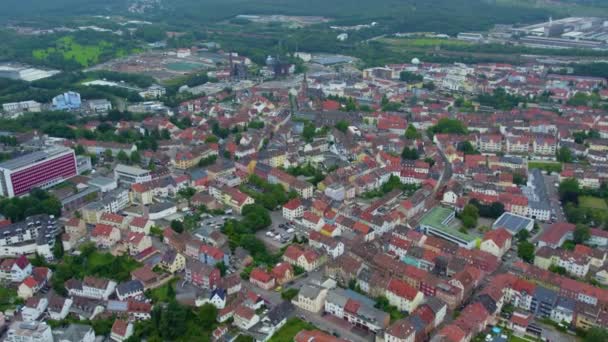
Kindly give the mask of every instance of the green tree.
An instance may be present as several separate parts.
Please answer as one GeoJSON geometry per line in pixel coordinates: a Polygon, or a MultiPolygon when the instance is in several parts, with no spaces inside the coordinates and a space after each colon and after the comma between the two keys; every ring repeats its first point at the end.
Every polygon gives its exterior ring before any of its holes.
{"type": "Polygon", "coordinates": [[[587,331],[585,336],[583,340],[585,341],[583,342],[603,342],[608,341],[608,330],[604,328],[598,327],[592,327],[587,331]]]}
{"type": "Polygon", "coordinates": [[[573,232],[573,239],[575,243],[580,244],[585,243],[591,237],[591,233],[589,227],[585,225],[581,224],[578,224],[573,232]]]}
{"type": "Polygon", "coordinates": [[[411,72],[406,71],[402,71],[400,74],[400,80],[405,82],[409,82],[413,83],[422,82],[423,78],[423,76],[415,74],[411,72]]]}
{"type": "Polygon", "coordinates": [[[304,125],[304,126],[302,134],[303,137],[306,142],[312,142],[313,139],[316,133],[316,128],[313,123],[307,122],[304,125]]]}
{"type": "Polygon", "coordinates": [[[461,221],[462,219],[463,225],[467,228],[472,228],[478,225],[477,224],[477,223],[479,215],[479,210],[475,205],[471,204],[467,204],[463,209],[463,210],[460,215],[461,221]]]}
{"type": "Polygon", "coordinates": [[[192,197],[196,194],[196,190],[194,188],[190,187],[187,187],[179,190],[178,191],[177,195],[181,198],[188,201],[189,205],[192,197]]]}
{"type": "Polygon", "coordinates": [[[580,193],[580,188],[578,180],[574,178],[568,178],[561,182],[559,185],[558,191],[560,196],[560,199],[565,202],[569,202],[578,203],[578,197],[580,193]]]}
{"type": "Polygon", "coordinates": [[[348,129],[349,124],[348,121],[342,120],[341,120],[336,123],[335,128],[342,132],[342,133],[346,133],[346,132],[348,129]]]}
{"type": "Polygon", "coordinates": [[[517,253],[520,258],[529,263],[533,261],[534,260],[534,256],[535,248],[533,244],[527,241],[523,241],[518,244],[517,253]]]}
{"type": "Polygon", "coordinates": [[[462,152],[466,155],[470,155],[479,154],[480,152],[468,141],[464,141],[457,144],[457,150],[462,152]]]}
{"type": "Polygon", "coordinates": [[[184,226],[182,222],[178,220],[172,220],[170,224],[171,228],[176,232],[178,233],[182,233],[184,230],[184,226]]]}
{"type": "Polygon", "coordinates": [[[414,126],[415,125],[409,124],[406,130],[405,135],[406,138],[412,140],[421,138],[421,135],[414,126]]]}
{"type": "Polygon", "coordinates": [[[416,160],[419,158],[419,154],[417,149],[415,147],[411,147],[405,146],[402,151],[401,155],[402,159],[407,160],[416,160]]]}
{"type": "Polygon", "coordinates": [[[139,164],[141,161],[141,157],[138,151],[133,151],[130,156],[130,159],[131,163],[135,164],[139,164]]]}
{"type": "Polygon", "coordinates": [[[104,158],[107,160],[112,160],[113,156],[112,150],[108,149],[104,151],[104,158]]]}
{"type": "Polygon", "coordinates": [[[76,144],[75,150],[75,154],[78,155],[82,155],[86,153],[86,151],[82,145],[78,144],[77,146],[76,144]]]}
{"type": "Polygon", "coordinates": [[[299,291],[298,289],[294,288],[290,288],[285,290],[281,293],[281,297],[283,300],[290,301],[298,295],[299,291]]]}
{"type": "Polygon", "coordinates": [[[117,154],[117,158],[120,162],[125,163],[129,163],[130,161],[130,159],[126,152],[123,150],[122,150],[117,154]]]}
{"type": "Polygon", "coordinates": [[[565,163],[571,163],[573,160],[573,156],[571,151],[568,147],[564,146],[562,146],[556,153],[556,157],[558,161],[565,163]]]}
{"type": "Polygon", "coordinates": [[[215,268],[219,269],[222,277],[226,275],[227,269],[227,267],[223,261],[215,264],[215,268]]]}
{"type": "Polygon", "coordinates": [[[522,229],[516,234],[516,238],[521,242],[523,241],[527,241],[530,236],[530,234],[527,229],[522,229]]]}
{"type": "Polygon", "coordinates": [[[215,325],[216,320],[218,312],[217,308],[213,304],[208,303],[201,306],[198,310],[198,320],[201,326],[205,330],[210,331],[215,325]]]}

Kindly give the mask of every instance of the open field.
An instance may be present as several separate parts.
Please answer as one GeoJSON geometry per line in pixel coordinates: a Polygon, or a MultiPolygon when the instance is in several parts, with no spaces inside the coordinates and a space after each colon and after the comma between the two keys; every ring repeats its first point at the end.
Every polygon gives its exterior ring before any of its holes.
{"type": "Polygon", "coordinates": [[[582,207],[593,209],[606,210],[608,210],[608,205],[604,199],[590,196],[583,196],[579,197],[579,206],[582,207]]]}
{"type": "Polygon", "coordinates": [[[379,41],[383,42],[393,47],[400,47],[405,48],[409,47],[424,48],[433,48],[436,46],[444,47],[451,46],[469,46],[474,44],[469,42],[453,39],[431,38],[384,38],[379,41]]]}
{"type": "Polygon", "coordinates": [[[289,342],[293,341],[296,334],[302,330],[310,330],[315,329],[315,326],[300,319],[294,318],[290,318],[283,327],[277,331],[269,341],[270,342],[289,342]]]}
{"type": "Polygon", "coordinates": [[[76,42],[73,37],[66,36],[56,40],[56,46],[43,49],[37,49],[32,51],[32,56],[39,60],[44,60],[52,58],[58,54],[66,60],[74,60],[82,66],[87,67],[99,63],[101,55],[110,53],[114,56],[119,57],[127,55],[127,51],[123,49],[115,49],[113,44],[102,40],[95,45],[82,45],[76,42]]]}
{"type": "Polygon", "coordinates": [[[547,161],[531,161],[529,162],[528,163],[528,169],[532,169],[536,168],[547,171],[548,172],[561,172],[562,168],[562,167],[561,163],[557,162],[547,161]]]}

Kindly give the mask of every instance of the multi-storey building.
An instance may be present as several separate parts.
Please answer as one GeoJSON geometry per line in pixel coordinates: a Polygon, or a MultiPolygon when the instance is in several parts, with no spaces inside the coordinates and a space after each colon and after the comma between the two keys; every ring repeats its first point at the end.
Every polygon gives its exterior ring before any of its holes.
{"type": "Polygon", "coordinates": [[[14,256],[37,253],[49,259],[53,259],[52,249],[59,231],[54,216],[44,215],[29,216],[25,221],[19,222],[3,227],[0,236],[0,256],[14,256]]]}
{"type": "Polygon", "coordinates": [[[61,147],[55,147],[42,151],[38,151],[1,163],[0,164],[0,196],[11,197],[25,195],[35,188],[47,188],[57,184],[69,178],[77,175],[77,168],[75,154],[73,150],[61,147]]]}

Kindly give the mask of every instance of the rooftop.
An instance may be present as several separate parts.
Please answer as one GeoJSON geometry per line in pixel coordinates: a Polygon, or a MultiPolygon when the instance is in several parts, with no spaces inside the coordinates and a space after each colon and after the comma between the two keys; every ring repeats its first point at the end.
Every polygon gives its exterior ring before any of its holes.
{"type": "Polygon", "coordinates": [[[70,151],[70,149],[63,147],[56,147],[45,150],[33,152],[10,160],[0,163],[0,168],[2,169],[15,170],[31,164],[37,162],[45,160],[65,152],[70,151]]]}
{"type": "Polygon", "coordinates": [[[432,209],[423,216],[420,221],[420,226],[427,226],[436,229],[461,239],[469,242],[475,240],[475,237],[468,234],[463,233],[458,230],[459,226],[453,219],[454,211],[448,208],[437,206],[432,209]]]}
{"type": "Polygon", "coordinates": [[[515,234],[521,230],[526,228],[531,224],[533,224],[533,220],[522,216],[506,212],[505,211],[493,224],[493,229],[496,229],[502,227],[508,230],[512,233],[515,234]]]}

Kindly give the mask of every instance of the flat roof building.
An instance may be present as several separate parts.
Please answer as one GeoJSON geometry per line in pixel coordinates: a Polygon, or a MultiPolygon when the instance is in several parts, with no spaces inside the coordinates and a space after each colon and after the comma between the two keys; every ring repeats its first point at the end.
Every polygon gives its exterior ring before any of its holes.
{"type": "Polygon", "coordinates": [[[505,212],[493,223],[492,227],[493,229],[504,228],[510,232],[513,235],[517,234],[519,231],[524,230],[531,231],[534,226],[534,220],[523,216],[507,212],[505,212]]]}
{"type": "Polygon", "coordinates": [[[436,236],[457,244],[462,247],[469,249],[474,248],[478,239],[466,233],[461,232],[459,229],[459,224],[454,220],[455,216],[455,211],[448,208],[437,206],[432,209],[421,218],[419,228],[426,234],[428,234],[436,236]]]}
{"type": "Polygon", "coordinates": [[[11,197],[25,195],[35,188],[47,188],[57,184],[69,178],[77,175],[76,157],[73,150],[65,147],[56,147],[41,151],[38,151],[0,163],[0,196],[11,197]]]}
{"type": "Polygon", "coordinates": [[[150,171],[141,168],[129,166],[122,164],[118,164],[114,170],[114,177],[117,182],[131,185],[131,184],[148,182],[152,180],[150,171]]]}

